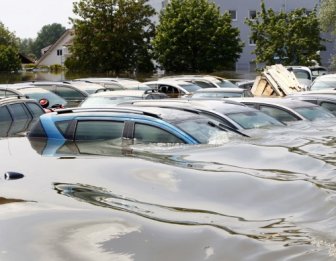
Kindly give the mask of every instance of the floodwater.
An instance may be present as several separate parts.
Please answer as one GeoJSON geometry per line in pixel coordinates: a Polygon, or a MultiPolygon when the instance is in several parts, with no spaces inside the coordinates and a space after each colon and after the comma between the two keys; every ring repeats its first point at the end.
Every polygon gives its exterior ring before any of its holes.
{"type": "Polygon", "coordinates": [[[303,122],[276,129],[250,131],[251,138],[230,136],[224,144],[215,145],[156,146],[152,145],[121,148],[105,146],[94,147],[89,144],[60,144],[50,141],[28,140],[25,136],[0,139],[1,162],[0,167],[0,261],[22,260],[47,261],[72,260],[139,260],[143,261],[172,260],[332,260],[336,259],[336,170],[336,121],[322,122],[303,122]],[[17,179],[5,179],[4,173],[9,171],[21,173],[25,177],[17,179]]]}

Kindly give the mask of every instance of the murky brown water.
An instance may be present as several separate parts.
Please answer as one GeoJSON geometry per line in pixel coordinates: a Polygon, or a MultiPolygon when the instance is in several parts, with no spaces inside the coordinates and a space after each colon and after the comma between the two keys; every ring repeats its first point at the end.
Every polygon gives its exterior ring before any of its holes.
{"type": "Polygon", "coordinates": [[[115,148],[94,149],[87,147],[60,146],[54,143],[31,143],[25,137],[0,140],[1,163],[0,168],[0,260],[193,260],[334,260],[336,256],[335,240],[336,212],[336,122],[299,123],[289,127],[270,130],[255,130],[251,132],[252,138],[232,138],[225,144],[217,146],[142,146],[125,149],[115,148]],[[25,174],[24,178],[13,180],[5,180],[3,174],[9,170],[25,174]]]}

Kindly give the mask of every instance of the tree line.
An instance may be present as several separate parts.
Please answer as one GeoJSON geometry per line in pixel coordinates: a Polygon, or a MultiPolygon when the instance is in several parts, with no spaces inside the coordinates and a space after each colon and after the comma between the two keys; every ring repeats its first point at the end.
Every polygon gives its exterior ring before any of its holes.
{"type": "MultiPolygon", "coordinates": [[[[229,13],[221,13],[219,7],[215,4],[206,0],[171,0],[167,6],[160,12],[158,26],[151,19],[155,14],[155,10],[149,5],[148,0],[131,1],[127,0],[81,0],[73,3],[73,12],[77,18],[69,18],[75,33],[73,44],[70,48],[71,56],[66,60],[65,65],[70,71],[103,72],[119,73],[124,72],[152,72],[157,66],[169,72],[211,72],[216,70],[233,69],[235,63],[239,58],[244,46],[239,36],[239,30],[233,26],[229,13]]],[[[286,13],[282,11],[278,12],[266,8],[265,3],[261,0],[261,10],[253,19],[247,18],[245,22],[250,28],[251,33],[250,39],[255,45],[256,63],[272,64],[280,62],[285,65],[308,65],[315,61],[319,62],[319,51],[325,50],[324,39],[320,36],[322,31],[335,31],[335,8],[328,8],[332,5],[336,6],[336,0],[324,0],[321,5],[319,11],[315,10],[309,12],[303,8],[286,13]]],[[[0,71],[17,71],[20,67],[19,52],[37,60],[41,55],[41,49],[54,43],[66,29],[58,23],[43,26],[36,39],[19,39],[0,22],[0,71]]]]}

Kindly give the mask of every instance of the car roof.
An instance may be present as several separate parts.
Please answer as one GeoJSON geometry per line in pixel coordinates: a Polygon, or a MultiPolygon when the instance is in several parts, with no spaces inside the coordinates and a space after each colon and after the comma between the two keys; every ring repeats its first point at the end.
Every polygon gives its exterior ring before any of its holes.
{"type": "Polygon", "coordinates": [[[148,81],[143,83],[146,84],[170,84],[176,86],[180,86],[180,84],[184,84],[188,85],[192,84],[192,83],[185,81],[177,79],[159,79],[155,81],[148,81]]]}
{"type": "Polygon", "coordinates": [[[114,91],[99,92],[97,93],[92,94],[88,97],[108,97],[125,96],[137,96],[142,97],[147,92],[144,90],[116,90],[114,91]]]}
{"type": "Polygon", "coordinates": [[[275,105],[283,107],[293,108],[302,107],[314,107],[319,106],[308,102],[307,102],[294,99],[283,98],[279,98],[259,97],[241,97],[237,98],[226,98],[228,99],[244,103],[257,104],[262,104],[275,105]]]}
{"type": "Polygon", "coordinates": [[[75,108],[58,110],[53,113],[48,114],[52,116],[59,115],[84,115],[89,116],[104,115],[106,116],[111,114],[114,115],[119,114],[119,115],[123,114],[127,114],[138,115],[137,117],[141,116],[148,117],[148,116],[160,119],[176,121],[175,120],[186,118],[189,118],[193,116],[197,116],[199,114],[197,110],[182,110],[175,108],[169,108],[149,107],[151,106],[145,107],[126,107],[121,107],[97,108],[78,108],[80,107],[75,108]]]}
{"type": "Polygon", "coordinates": [[[29,99],[21,96],[17,97],[16,96],[14,97],[0,97],[0,105],[3,105],[11,103],[26,102],[32,102],[38,104],[40,104],[35,100],[33,99],[29,99]]]}
{"type": "Polygon", "coordinates": [[[168,108],[191,109],[195,109],[212,110],[216,111],[217,110],[225,111],[226,113],[239,112],[251,111],[255,111],[255,109],[248,107],[243,104],[226,100],[196,99],[167,99],[163,100],[145,100],[133,101],[119,104],[119,106],[123,106],[131,104],[137,106],[157,106],[163,108],[168,108]]]}
{"type": "Polygon", "coordinates": [[[203,88],[196,91],[197,92],[205,92],[205,93],[209,92],[213,93],[212,92],[220,93],[235,92],[241,93],[245,91],[244,89],[238,87],[236,88],[203,88]]]}
{"type": "Polygon", "coordinates": [[[291,95],[286,97],[287,98],[292,98],[294,99],[296,97],[308,99],[316,99],[325,100],[336,101],[336,96],[332,94],[320,94],[316,93],[318,94],[312,94],[308,95],[302,94],[291,95]]]}

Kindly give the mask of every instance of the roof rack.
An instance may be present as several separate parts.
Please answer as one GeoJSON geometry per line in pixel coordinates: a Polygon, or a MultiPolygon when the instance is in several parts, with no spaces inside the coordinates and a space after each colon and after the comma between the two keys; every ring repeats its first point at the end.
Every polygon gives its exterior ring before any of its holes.
{"type": "Polygon", "coordinates": [[[58,114],[62,114],[80,112],[118,112],[122,113],[127,112],[132,113],[145,115],[161,119],[160,115],[158,114],[145,111],[132,109],[126,108],[69,108],[67,109],[57,110],[56,113],[58,114]]]}

